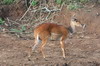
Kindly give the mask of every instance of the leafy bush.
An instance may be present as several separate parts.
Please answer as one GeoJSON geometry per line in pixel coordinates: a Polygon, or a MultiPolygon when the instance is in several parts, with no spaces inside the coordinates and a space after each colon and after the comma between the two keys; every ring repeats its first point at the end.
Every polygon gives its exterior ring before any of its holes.
{"type": "Polygon", "coordinates": [[[71,3],[66,7],[71,10],[75,10],[82,7],[82,6],[77,3],[71,3]]]}
{"type": "Polygon", "coordinates": [[[2,18],[0,18],[0,25],[4,24],[6,22],[2,20],[2,18]]]}
{"type": "Polygon", "coordinates": [[[13,0],[3,0],[3,4],[4,4],[8,5],[13,3],[15,1],[13,0]]]}
{"type": "Polygon", "coordinates": [[[84,3],[88,2],[90,0],[79,0],[79,2],[84,3]]]}
{"type": "Polygon", "coordinates": [[[37,5],[38,2],[34,0],[31,2],[32,7],[33,6],[37,5]]]}
{"type": "Polygon", "coordinates": [[[14,28],[10,29],[10,31],[18,33],[21,33],[23,31],[16,29],[12,29],[14,28]]]}
{"type": "Polygon", "coordinates": [[[25,31],[26,29],[27,28],[23,25],[22,24],[21,29],[15,29],[13,28],[9,30],[16,33],[21,33],[25,31]]]}
{"type": "Polygon", "coordinates": [[[26,26],[22,25],[21,27],[21,31],[24,32],[26,30],[26,26]]]}
{"type": "Polygon", "coordinates": [[[68,4],[73,3],[86,3],[91,0],[64,0],[64,2],[68,4]]]}
{"type": "Polygon", "coordinates": [[[62,0],[56,0],[55,1],[57,4],[61,4],[62,2],[62,0]]]}

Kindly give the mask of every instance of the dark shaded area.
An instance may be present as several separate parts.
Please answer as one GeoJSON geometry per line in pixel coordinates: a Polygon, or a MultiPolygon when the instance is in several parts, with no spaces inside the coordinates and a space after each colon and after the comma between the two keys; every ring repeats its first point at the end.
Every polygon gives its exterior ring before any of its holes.
{"type": "Polygon", "coordinates": [[[13,19],[11,20],[15,20],[19,18],[23,15],[27,8],[26,5],[25,1],[21,0],[23,1],[21,1],[17,3],[13,3],[9,5],[2,5],[4,4],[0,5],[0,18],[4,19],[4,20],[8,18],[13,19]]]}

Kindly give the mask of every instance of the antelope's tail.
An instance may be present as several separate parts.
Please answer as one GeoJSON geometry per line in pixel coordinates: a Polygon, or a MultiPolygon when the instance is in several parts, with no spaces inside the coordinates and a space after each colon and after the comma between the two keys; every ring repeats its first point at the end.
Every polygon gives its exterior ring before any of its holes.
{"type": "Polygon", "coordinates": [[[35,44],[32,49],[34,51],[36,47],[40,44],[41,41],[39,36],[38,33],[35,39],[35,44]]]}

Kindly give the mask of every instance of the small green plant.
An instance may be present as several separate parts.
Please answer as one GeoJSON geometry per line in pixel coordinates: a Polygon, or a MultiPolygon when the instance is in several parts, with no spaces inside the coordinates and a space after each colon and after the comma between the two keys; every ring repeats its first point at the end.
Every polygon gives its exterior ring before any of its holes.
{"type": "Polygon", "coordinates": [[[90,1],[91,0],[65,0],[63,1],[67,4],[74,3],[86,3],[90,1]]]}
{"type": "Polygon", "coordinates": [[[85,3],[89,1],[90,0],[81,0],[78,2],[85,3]]]}
{"type": "Polygon", "coordinates": [[[11,32],[20,33],[22,33],[22,31],[17,29],[12,29],[14,28],[10,29],[11,32]]]}
{"type": "Polygon", "coordinates": [[[3,0],[3,4],[4,4],[8,5],[13,3],[15,1],[13,0],[3,0]]]}
{"type": "Polygon", "coordinates": [[[21,31],[24,32],[26,30],[26,26],[22,25],[21,27],[21,31]]]}
{"type": "Polygon", "coordinates": [[[82,6],[77,3],[70,3],[67,8],[71,10],[75,10],[82,7],[82,6]]]}
{"type": "Polygon", "coordinates": [[[38,2],[34,0],[32,0],[31,4],[32,6],[36,6],[38,2]]]}
{"type": "Polygon", "coordinates": [[[23,25],[22,24],[21,29],[13,29],[15,28],[10,29],[11,32],[20,33],[24,32],[26,29],[27,28],[23,25]]]}
{"type": "Polygon", "coordinates": [[[1,17],[0,20],[0,25],[3,25],[5,23],[4,19],[3,21],[1,17]]]}
{"type": "Polygon", "coordinates": [[[56,0],[54,1],[58,4],[62,4],[62,0],[56,0]]]}

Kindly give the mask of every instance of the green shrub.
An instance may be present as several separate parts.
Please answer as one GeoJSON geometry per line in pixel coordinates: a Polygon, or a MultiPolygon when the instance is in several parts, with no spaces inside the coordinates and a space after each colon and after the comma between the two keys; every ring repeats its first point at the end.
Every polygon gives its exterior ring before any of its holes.
{"type": "Polygon", "coordinates": [[[3,21],[1,17],[0,20],[0,25],[4,24],[5,23],[4,19],[3,21]]]}
{"type": "Polygon", "coordinates": [[[56,0],[54,1],[58,4],[62,4],[62,0],[56,0]]]}
{"type": "Polygon", "coordinates": [[[66,7],[71,10],[75,10],[82,7],[82,6],[77,3],[71,3],[66,7]]]}
{"type": "Polygon", "coordinates": [[[85,3],[89,1],[90,0],[81,0],[78,2],[85,3]]]}
{"type": "Polygon", "coordinates": [[[67,4],[74,3],[86,3],[91,0],[65,0],[63,1],[67,4]]]}
{"type": "Polygon", "coordinates": [[[20,33],[24,32],[26,30],[26,26],[22,25],[21,28],[22,29],[18,29],[14,28],[16,29],[12,28],[10,30],[11,32],[20,33]]]}
{"type": "Polygon", "coordinates": [[[26,26],[22,25],[21,28],[21,30],[22,32],[26,30],[26,26]]]}
{"type": "Polygon", "coordinates": [[[4,4],[8,5],[13,3],[15,1],[13,0],[3,0],[3,4],[4,4]]]}
{"type": "Polygon", "coordinates": [[[10,31],[17,33],[21,33],[23,31],[16,29],[12,29],[14,28],[10,29],[10,31]]]}
{"type": "Polygon", "coordinates": [[[36,6],[38,2],[34,0],[31,2],[32,7],[33,6],[36,6]]]}

